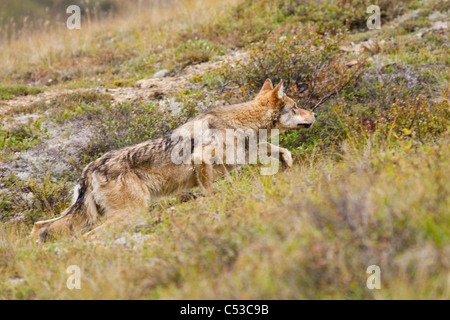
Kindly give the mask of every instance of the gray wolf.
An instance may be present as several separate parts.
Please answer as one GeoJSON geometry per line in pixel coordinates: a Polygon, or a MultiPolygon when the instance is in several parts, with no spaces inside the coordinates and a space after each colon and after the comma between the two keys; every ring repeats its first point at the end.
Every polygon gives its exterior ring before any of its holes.
{"type": "MultiPolygon", "coordinates": [[[[212,144],[196,146],[188,156],[188,161],[184,163],[174,164],[171,154],[178,142],[172,138],[174,134],[168,134],[164,136],[120,149],[108,152],[86,166],[74,190],[72,205],[57,218],[35,223],[31,234],[45,241],[49,236],[72,235],[91,230],[102,221],[105,225],[127,221],[136,213],[145,211],[150,200],[173,195],[184,196],[189,189],[198,187],[203,195],[207,196],[213,193],[213,183],[218,176],[222,175],[229,178],[229,172],[240,166],[224,159],[216,163],[207,158],[198,157],[212,144]]],[[[310,127],[315,122],[315,113],[299,108],[295,102],[284,93],[282,80],[275,88],[268,78],[256,96],[252,101],[239,104],[218,107],[202,114],[178,128],[174,132],[187,132],[190,140],[194,138],[194,125],[200,123],[201,127],[215,130],[224,134],[227,129],[240,130],[269,130],[269,136],[273,130],[283,131],[310,127]]],[[[265,147],[271,155],[279,155],[281,164],[286,167],[292,166],[292,157],[288,150],[266,142],[259,142],[258,147],[265,147]]],[[[210,158],[217,157],[217,153],[212,152],[210,158]]],[[[246,157],[252,156],[247,149],[246,157]]]]}

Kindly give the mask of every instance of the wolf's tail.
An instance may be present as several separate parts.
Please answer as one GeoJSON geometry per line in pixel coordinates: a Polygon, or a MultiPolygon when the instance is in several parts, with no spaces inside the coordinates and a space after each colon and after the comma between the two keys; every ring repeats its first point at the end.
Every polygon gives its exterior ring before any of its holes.
{"type": "Polygon", "coordinates": [[[61,216],[53,219],[36,222],[31,233],[31,236],[38,237],[45,242],[50,236],[72,235],[85,229],[89,229],[98,222],[99,216],[97,205],[94,198],[92,183],[92,173],[88,165],[83,172],[79,182],[74,191],[73,198],[71,206],[62,212],[61,216]]]}

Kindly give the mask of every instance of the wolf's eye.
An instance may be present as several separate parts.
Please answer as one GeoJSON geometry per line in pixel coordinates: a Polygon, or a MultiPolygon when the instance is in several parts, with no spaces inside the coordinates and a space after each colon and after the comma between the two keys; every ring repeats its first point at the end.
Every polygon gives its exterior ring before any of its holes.
{"type": "Polygon", "coordinates": [[[298,109],[298,108],[297,104],[294,104],[293,108],[294,110],[298,109]]]}

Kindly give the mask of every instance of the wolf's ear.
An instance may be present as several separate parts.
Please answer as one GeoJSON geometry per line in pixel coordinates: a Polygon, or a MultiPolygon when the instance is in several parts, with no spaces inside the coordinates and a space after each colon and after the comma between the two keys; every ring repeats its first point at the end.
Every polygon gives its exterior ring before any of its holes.
{"type": "Polygon", "coordinates": [[[270,79],[268,79],[270,78],[266,79],[260,91],[260,93],[265,91],[272,90],[273,90],[273,85],[270,79]]]}
{"type": "Polygon", "coordinates": [[[284,95],[284,89],[283,80],[280,80],[279,84],[273,89],[274,94],[279,100],[283,99],[284,95]]]}

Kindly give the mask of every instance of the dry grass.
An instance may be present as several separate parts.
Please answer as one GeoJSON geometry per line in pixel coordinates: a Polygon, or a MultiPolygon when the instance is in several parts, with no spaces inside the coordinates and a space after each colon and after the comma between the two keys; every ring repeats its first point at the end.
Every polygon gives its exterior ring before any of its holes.
{"type": "Polygon", "coordinates": [[[131,225],[102,234],[96,243],[77,240],[37,245],[25,238],[28,228],[2,227],[0,235],[0,298],[11,299],[115,299],[120,298],[263,299],[342,298],[412,299],[450,299],[449,246],[450,217],[448,213],[450,190],[443,169],[449,167],[450,151],[445,136],[439,145],[432,147],[384,149],[367,143],[361,151],[348,146],[340,162],[321,156],[310,156],[290,170],[271,177],[259,175],[259,167],[250,167],[235,174],[231,187],[221,180],[216,186],[221,192],[213,197],[174,206],[170,200],[158,203],[143,219],[147,221],[139,226],[131,225]],[[82,269],[82,290],[67,290],[65,269],[74,263],[82,269]],[[367,267],[374,264],[381,267],[382,289],[372,291],[366,288],[367,267]],[[13,278],[25,279],[21,285],[10,284],[13,278]]]}
{"type": "Polygon", "coordinates": [[[117,68],[117,64],[125,62],[140,65],[149,72],[153,72],[152,64],[154,59],[158,60],[159,55],[163,53],[165,59],[175,59],[173,49],[180,44],[179,36],[195,26],[205,24],[210,24],[224,14],[229,5],[233,6],[238,0],[229,1],[225,3],[218,1],[194,0],[174,0],[169,4],[157,2],[150,2],[144,7],[131,8],[126,14],[118,15],[98,21],[82,20],[81,30],[68,30],[64,24],[47,28],[43,27],[37,31],[30,30],[18,39],[3,45],[0,54],[0,67],[2,71],[0,78],[0,82],[20,81],[42,85],[51,85],[58,81],[77,79],[103,78],[102,74],[112,77],[114,73],[121,73],[122,77],[127,75],[127,70],[108,70],[117,68]]]}

